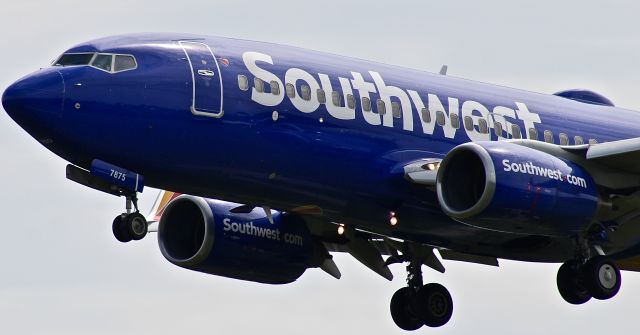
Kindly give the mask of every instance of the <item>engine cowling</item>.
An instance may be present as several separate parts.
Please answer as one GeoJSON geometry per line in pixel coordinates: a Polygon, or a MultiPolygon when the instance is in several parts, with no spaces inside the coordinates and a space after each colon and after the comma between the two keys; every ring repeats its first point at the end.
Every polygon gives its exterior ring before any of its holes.
{"type": "Polygon", "coordinates": [[[583,231],[593,220],[599,207],[598,194],[593,178],[581,167],[574,163],[534,149],[506,142],[478,142],[463,144],[453,149],[442,162],[437,177],[437,189],[439,202],[445,213],[458,221],[482,228],[514,233],[564,236],[583,231]]]}
{"type": "Polygon", "coordinates": [[[297,216],[279,212],[273,213],[273,225],[260,208],[246,214],[236,214],[229,212],[239,204],[183,195],[168,203],[160,220],[158,228],[158,240],[161,252],[168,261],[183,268],[210,274],[249,281],[272,284],[283,284],[293,282],[303,274],[308,267],[317,267],[322,261],[322,251],[318,249],[305,223],[297,216]]]}

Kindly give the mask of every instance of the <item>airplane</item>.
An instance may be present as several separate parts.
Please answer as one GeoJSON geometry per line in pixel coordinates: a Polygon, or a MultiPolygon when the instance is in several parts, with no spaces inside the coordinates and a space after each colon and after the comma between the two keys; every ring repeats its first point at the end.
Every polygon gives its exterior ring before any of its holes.
{"type": "Polygon", "coordinates": [[[330,254],[344,251],[385,279],[392,280],[391,265],[406,264],[407,284],[391,297],[390,315],[397,326],[405,330],[444,326],[454,313],[451,294],[442,284],[424,282],[423,266],[445,273],[444,260],[499,266],[499,259],[529,262],[562,263],[555,278],[559,293],[570,305],[614,298],[621,286],[621,270],[640,272],[640,113],[616,107],[610,99],[589,90],[573,89],[546,95],[448,76],[446,66],[437,74],[283,45],[227,38],[175,33],[146,33],[101,38],[69,48],[50,65],[16,81],[3,92],[2,105],[12,119],[43,146],[68,162],[65,177],[84,186],[125,198],[126,210],[112,221],[113,234],[121,243],[141,239],[155,231],[163,257],[179,267],[214,275],[267,284],[286,284],[297,280],[307,269],[319,268],[338,279],[342,276],[330,254]],[[148,218],[140,213],[137,201],[145,186],[164,190],[148,218]]]}

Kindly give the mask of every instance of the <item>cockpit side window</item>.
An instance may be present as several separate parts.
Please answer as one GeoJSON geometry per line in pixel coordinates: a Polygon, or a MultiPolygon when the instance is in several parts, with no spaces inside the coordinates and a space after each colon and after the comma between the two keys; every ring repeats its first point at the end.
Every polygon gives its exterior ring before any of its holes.
{"type": "Polygon", "coordinates": [[[137,65],[136,61],[134,57],[130,55],[115,55],[114,70],[114,72],[119,72],[136,69],[137,65]]]}
{"type": "Polygon", "coordinates": [[[56,60],[53,65],[56,66],[72,66],[89,65],[95,54],[96,53],[66,53],[56,60]]]}
{"type": "Polygon", "coordinates": [[[94,59],[91,64],[91,66],[101,69],[108,72],[111,72],[112,68],[112,55],[104,54],[98,54],[94,59]]]}
{"type": "Polygon", "coordinates": [[[90,66],[95,68],[112,74],[136,69],[138,67],[136,58],[132,55],[105,53],[66,53],[53,62],[53,66],[90,66]]]}

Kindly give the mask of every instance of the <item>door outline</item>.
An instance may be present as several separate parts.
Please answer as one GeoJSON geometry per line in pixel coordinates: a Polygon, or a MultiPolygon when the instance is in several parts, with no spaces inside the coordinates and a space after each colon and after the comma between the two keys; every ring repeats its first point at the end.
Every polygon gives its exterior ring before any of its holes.
{"type": "Polygon", "coordinates": [[[191,73],[192,81],[192,103],[190,109],[192,114],[202,116],[212,117],[216,118],[220,118],[224,115],[223,104],[223,89],[222,76],[218,62],[216,57],[211,48],[206,44],[201,42],[189,41],[177,41],[183,50],[188,61],[191,73]],[[190,57],[186,49],[185,45],[189,44],[194,44],[204,46],[208,50],[212,57],[215,63],[218,74],[220,86],[220,110],[217,112],[201,111],[196,108],[196,81],[194,68],[190,57]]]}

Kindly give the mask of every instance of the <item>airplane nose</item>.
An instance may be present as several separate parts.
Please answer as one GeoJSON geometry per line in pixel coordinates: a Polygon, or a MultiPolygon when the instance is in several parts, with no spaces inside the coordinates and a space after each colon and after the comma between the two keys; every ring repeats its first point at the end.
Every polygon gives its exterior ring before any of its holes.
{"type": "Polygon", "coordinates": [[[32,135],[42,136],[47,127],[51,125],[54,117],[59,117],[62,112],[65,87],[61,73],[55,69],[44,69],[27,76],[15,82],[6,89],[2,97],[2,105],[9,116],[32,135]]]}

